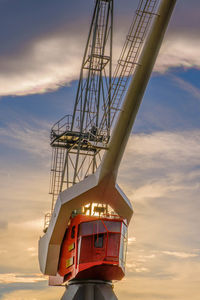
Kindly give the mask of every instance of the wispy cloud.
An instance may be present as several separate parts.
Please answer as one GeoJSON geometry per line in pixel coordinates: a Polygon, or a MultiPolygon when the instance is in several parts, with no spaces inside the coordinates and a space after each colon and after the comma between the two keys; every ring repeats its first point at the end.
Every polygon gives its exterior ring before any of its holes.
{"type": "Polygon", "coordinates": [[[187,258],[197,257],[200,255],[193,253],[180,252],[168,251],[163,251],[162,253],[167,255],[172,256],[179,258],[184,258],[182,259],[187,258]]]}
{"type": "MultiPolygon", "coordinates": [[[[83,45],[85,44],[83,36],[77,33],[65,32],[65,35],[60,33],[51,37],[41,37],[32,41],[24,53],[23,51],[12,57],[0,57],[1,70],[0,71],[0,96],[13,95],[25,95],[30,94],[43,93],[58,89],[61,86],[70,84],[71,81],[78,79],[83,53],[83,45]]],[[[170,33],[166,38],[162,47],[155,66],[154,71],[161,73],[165,72],[170,68],[176,67],[191,68],[200,68],[200,57],[199,59],[200,43],[197,33],[191,36],[187,35],[183,32],[177,32],[176,34],[170,33]]],[[[122,41],[116,43],[114,49],[115,56],[113,60],[115,65],[120,54],[124,38],[123,39],[116,34],[116,40],[122,41]]]]}
{"type": "MultiPolygon", "coordinates": [[[[197,130],[173,131],[169,132],[165,131],[161,132],[159,131],[148,134],[136,134],[132,135],[130,139],[126,150],[126,154],[124,158],[122,168],[127,168],[130,164],[130,156],[134,162],[134,169],[137,168],[145,170],[152,169],[156,169],[167,168],[175,166],[184,167],[190,167],[190,169],[192,165],[198,165],[200,157],[200,132],[197,128],[197,130]]],[[[156,186],[159,187],[156,189],[159,193],[162,192],[163,186],[156,186]]]]}
{"type": "MultiPolygon", "coordinates": [[[[37,231],[41,230],[44,221],[42,217],[41,219],[34,219],[23,222],[19,222],[15,223],[14,222],[10,222],[9,226],[13,228],[20,229],[29,230],[27,231],[34,230],[39,230],[37,231]]],[[[29,251],[34,251],[32,250],[36,248],[31,248],[33,247],[26,249],[29,251]]]]}
{"type": "Polygon", "coordinates": [[[50,152],[49,141],[48,139],[49,135],[49,126],[43,122],[41,122],[40,126],[34,126],[34,120],[32,126],[25,122],[15,123],[11,123],[6,127],[0,128],[0,133],[1,143],[14,149],[19,149],[27,152],[31,154],[37,155],[44,158],[48,156],[50,152]]]}
{"type": "Polygon", "coordinates": [[[46,38],[33,42],[29,50],[25,53],[21,53],[17,58],[16,56],[9,58],[0,58],[1,67],[0,78],[0,96],[11,95],[24,95],[29,94],[44,93],[49,91],[58,89],[61,85],[65,85],[73,80],[78,78],[81,63],[82,53],[81,38],[68,35],[63,37],[58,37],[46,38]]]}
{"type": "Polygon", "coordinates": [[[170,75],[170,76],[173,80],[179,87],[180,88],[188,93],[197,99],[200,100],[200,89],[195,86],[187,81],[178,77],[174,75],[170,75]]]}
{"type": "Polygon", "coordinates": [[[167,37],[161,48],[156,64],[154,70],[158,72],[163,73],[169,69],[174,67],[193,68],[200,68],[200,59],[199,55],[200,47],[200,43],[198,33],[191,36],[185,34],[180,32],[178,32],[175,34],[167,37]]]}
{"type": "MultiPolygon", "coordinates": [[[[123,284],[128,286],[124,289],[131,293],[127,295],[126,300],[132,299],[134,291],[138,296],[146,285],[145,293],[139,297],[145,299],[155,300],[156,296],[146,297],[156,290],[159,294],[163,288],[170,291],[170,284],[180,282],[179,288],[185,282],[192,288],[196,289],[199,283],[194,284],[191,279],[194,266],[196,269],[195,274],[199,274],[199,262],[198,253],[192,249],[198,248],[199,208],[199,186],[200,170],[194,167],[199,163],[199,130],[194,131],[174,132],[155,132],[151,134],[138,134],[131,137],[120,172],[120,183],[128,190],[127,194],[134,203],[134,220],[129,227],[130,238],[128,247],[127,266],[127,275],[126,280],[116,287],[118,294],[123,296],[123,284]],[[134,279],[134,288],[131,286],[134,279]],[[182,273],[186,274],[183,279],[182,273]]],[[[13,180],[12,187],[15,192],[11,194],[8,203],[12,203],[15,215],[10,216],[11,207],[8,207],[6,216],[10,217],[7,231],[1,238],[3,246],[2,251],[7,250],[1,256],[1,269],[5,269],[5,274],[12,274],[1,278],[6,282],[27,282],[24,273],[30,269],[30,282],[40,282],[40,277],[33,275],[39,272],[37,264],[37,240],[42,231],[42,215],[48,205],[45,196],[44,186],[40,187],[41,177],[45,175],[39,172],[35,185],[34,191],[30,193],[26,188],[33,185],[32,177],[26,174],[19,173],[18,177],[23,177],[21,190],[25,189],[23,198],[16,195],[18,180],[13,180]],[[20,238],[13,241],[13,231],[20,238]],[[18,273],[8,272],[17,266],[18,273]],[[24,177],[26,180],[24,185],[24,177]],[[20,205],[20,213],[18,209],[20,205]]],[[[34,299],[40,300],[45,299],[55,299],[56,294],[63,294],[63,290],[54,292],[54,297],[45,290],[45,294],[41,291],[18,291],[4,295],[3,300],[34,299]]],[[[176,300],[180,299],[180,293],[178,292],[172,296],[176,300]]],[[[162,300],[161,295],[156,298],[162,300]]],[[[195,296],[192,300],[199,300],[195,296]]]]}
{"type": "MultiPolygon", "coordinates": [[[[198,246],[200,241],[198,237],[199,219],[199,213],[200,205],[199,200],[200,184],[199,186],[200,174],[199,164],[200,158],[200,141],[199,130],[189,130],[187,131],[155,132],[147,134],[136,134],[131,136],[123,162],[120,170],[119,181],[125,191],[133,203],[135,213],[133,217],[134,221],[130,223],[129,230],[130,237],[135,236],[136,242],[128,244],[127,269],[128,275],[127,279],[130,285],[131,281],[135,279],[136,284],[141,281],[146,284],[150,282],[162,286],[167,286],[169,282],[179,282],[180,286],[186,281],[191,288],[193,286],[192,273],[198,274],[200,265],[199,256],[198,246]]],[[[180,299],[180,293],[178,292],[170,298],[180,299]]],[[[149,284],[148,291],[150,295],[151,288],[149,284]]],[[[198,281],[193,287],[197,289],[198,281]]],[[[185,299],[184,294],[182,299],[185,299]]]]}
{"type": "Polygon", "coordinates": [[[130,245],[136,242],[136,238],[134,237],[129,237],[128,240],[128,244],[130,245]]]}
{"type": "Polygon", "coordinates": [[[37,287],[36,282],[35,284],[35,288],[29,289],[24,286],[19,290],[19,289],[15,291],[9,292],[8,290],[6,293],[6,290],[4,294],[0,299],[3,300],[28,300],[26,299],[33,300],[50,300],[61,299],[61,298],[65,291],[65,288],[61,287],[47,288],[46,287],[42,289],[37,287]]]}
{"type": "Polygon", "coordinates": [[[149,272],[149,269],[144,267],[140,267],[142,268],[135,268],[136,273],[138,273],[149,272]]]}
{"type": "Polygon", "coordinates": [[[12,273],[2,273],[4,274],[0,274],[0,284],[20,283],[35,283],[41,281],[46,281],[47,279],[43,276],[40,274],[28,274],[12,273]]]}

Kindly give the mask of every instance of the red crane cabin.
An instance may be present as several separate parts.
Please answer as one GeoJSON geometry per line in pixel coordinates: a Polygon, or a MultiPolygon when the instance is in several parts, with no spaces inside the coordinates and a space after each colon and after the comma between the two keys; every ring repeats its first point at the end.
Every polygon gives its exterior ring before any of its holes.
{"type": "Polygon", "coordinates": [[[127,240],[127,224],[125,220],[115,215],[107,215],[98,217],[79,214],[70,218],[70,223],[66,231],[62,244],[58,272],[60,276],[64,277],[64,282],[73,279],[94,279],[111,281],[112,280],[119,280],[123,278],[125,274],[125,263],[127,240]]]}

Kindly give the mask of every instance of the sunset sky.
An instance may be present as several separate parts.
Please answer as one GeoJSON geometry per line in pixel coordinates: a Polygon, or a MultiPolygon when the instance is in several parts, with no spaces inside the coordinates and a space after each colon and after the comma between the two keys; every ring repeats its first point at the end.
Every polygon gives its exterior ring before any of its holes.
{"type": "MultiPolygon", "coordinates": [[[[120,300],[199,300],[200,288],[200,108],[200,2],[196,0],[178,0],[174,13],[139,112],[119,171],[118,182],[133,204],[135,214],[129,228],[129,240],[126,278],[115,285],[115,291],[120,300]]],[[[49,210],[51,198],[48,194],[51,151],[49,144],[49,132],[52,124],[64,115],[72,112],[82,57],[88,32],[88,28],[95,0],[82,1],[56,0],[0,0],[0,191],[0,300],[59,300],[64,292],[64,288],[50,288],[46,278],[40,273],[37,258],[37,241],[42,234],[44,214],[49,210]]],[[[115,0],[114,45],[114,58],[118,57],[139,0],[115,0]]]]}

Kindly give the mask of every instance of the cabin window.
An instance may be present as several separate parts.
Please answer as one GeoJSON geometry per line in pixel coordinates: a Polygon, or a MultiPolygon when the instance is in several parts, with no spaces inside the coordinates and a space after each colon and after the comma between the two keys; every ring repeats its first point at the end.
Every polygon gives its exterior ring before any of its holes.
{"type": "Polygon", "coordinates": [[[75,237],[75,226],[73,226],[71,232],[71,238],[74,239],[75,237]]]}
{"type": "Polygon", "coordinates": [[[122,232],[120,244],[120,250],[119,255],[120,263],[123,268],[125,267],[126,256],[127,246],[127,229],[125,225],[123,224],[122,228],[122,232]]]}
{"type": "Polygon", "coordinates": [[[80,224],[79,227],[79,231],[78,236],[86,236],[101,233],[105,233],[107,232],[105,227],[101,220],[96,221],[86,222],[80,224]]]}
{"type": "Polygon", "coordinates": [[[81,236],[85,236],[94,234],[93,233],[93,229],[92,222],[84,222],[85,223],[81,223],[79,226],[79,231],[78,235],[81,236]]]}
{"type": "Polygon", "coordinates": [[[94,237],[94,247],[97,248],[103,248],[103,244],[104,234],[96,234],[94,237]]]}
{"type": "Polygon", "coordinates": [[[99,221],[93,221],[93,230],[94,234],[100,234],[98,235],[102,234],[103,237],[103,233],[106,233],[107,231],[105,227],[105,226],[101,220],[97,220],[99,221]]]}
{"type": "Polygon", "coordinates": [[[108,235],[107,246],[107,256],[110,257],[118,257],[119,255],[120,239],[120,235],[121,237],[120,233],[110,233],[110,231],[108,235]]]}
{"type": "Polygon", "coordinates": [[[121,222],[117,221],[103,221],[105,225],[109,232],[115,232],[120,233],[121,229],[121,222]]]}

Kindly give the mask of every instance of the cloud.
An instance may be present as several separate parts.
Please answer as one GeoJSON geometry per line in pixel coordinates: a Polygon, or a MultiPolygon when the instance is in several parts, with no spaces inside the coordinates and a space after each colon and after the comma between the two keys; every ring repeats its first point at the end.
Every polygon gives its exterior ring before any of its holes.
{"type": "MultiPolygon", "coordinates": [[[[27,250],[30,254],[32,257],[38,257],[38,250],[34,247],[31,247],[27,248],[27,250]]],[[[43,224],[44,221],[42,219],[43,223],[42,221],[42,226],[40,226],[40,230],[42,228],[43,224]]]]}
{"type": "MultiPolygon", "coordinates": [[[[186,299],[187,291],[182,292],[181,287],[187,282],[188,289],[195,291],[193,300],[197,300],[199,282],[193,283],[193,274],[198,278],[200,265],[198,256],[191,256],[198,253],[192,249],[199,249],[198,229],[199,225],[199,186],[200,170],[196,167],[199,161],[199,130],[179,132],[156,132],[149,134],[139,134],[131,136],[121,168],[119,181],[126,191],[128,197],[133,201],[135,213],[129,228],[129,240],[127,260],[127,276],[125,280],[115,286],[116,293],[123,298],[126,290],[126,300],[131,300],[135,293],[140,299],[161,300],[165,297],[173,300],[186,299]],[[160,297],[164,289],[164,297],[160,297]],[[172,296],[168,291],[173,290],[172,296]]],[[[2,190],[2,198],[7,197],[3,207],[2,214],[9,222],[8,227],[1,235],[1,243],[0,247],[1,259],[0,264],[2,272],[9,275],[2,275],[5,282],[19,282],[26,284],[26,280],[34,282],[35,288],[41,283],[40,279],[37,258],[37,241],[42,232],[42,221],[43,213],[49,206],[46,182],[49,175],[42,170],[33,171],[15,170],[15,165],[8,169],[11,182],[7,183],[8,187],[12,184],[13,193],[9,193],[9,188],[2,190]],[[30,279],[26,279],[28,273],[30,279]]],[[[49,289],[41,291],[17,291],[10,293],[5,291],[2,300],[51,299],[59,298],[64,293],[63,289],[49,289]]],[[[9,178],[4,178],[4,172],[0,176],[0,182],[7,182],[9,178]]]]}
{"type": "MultiPolygon", "coordinates": [[[[121,168],[123,170],[127,167],[130,171],[128,172],[133,172],[137,168],[144,171],[146,173],[145,177],[150,174],[148,170],[154,170],[154,176],[156,176],[156,172],[161,172],[163,169],[167,175],[167,170],[173,170],[174,174],[174,178],[170,178],[173,180],[179,181],[179,177],[181,173],[178,175],[175,170],[178,166],[180,169],[187,168],[191,170],[192,166],[195,166],[199,164],[200,154],[200,131],[196,128],[195,130],[175,131],[158,131],[147,134],[142,133],[140,134],[135,134],[130,137],[121,168]],[[134,161],[134,169],[131,171],[130,164],[130,159],[134,161]]],[[[155,186],[154,193],[159,194],[164,194],[166,185],[161,178],[156,182],[152,182],[155,186]]],[[[145,188],[150,194],[153,193],[152,187],[146,182],[145,188]]],[[[123,177],[127,173],[123,172],[123,177]]],[[[170,182],[167,182],[168,187],[170,182]]],[[[155,195],[151,194],[153,198],[155,195]]],[[[173,176],[173,174],[169,176],[173,176]]]]}
{"type": "Polygon", "coordinates": [[[135,243],[136,242],[136,238],[134,237],[129,237],[128,239],[128,243],[129,245],[135,243]]]}
{"type": "Polygon", "coordinates": [[[13,149],[19,149],[27,152],[30,154],[39,156],[45,158],[47,158],[50,152],[49,140],[48,139],[49,135],[49,131],[50,125],[43,122],[35,122],[39,124],[37,124],[33,121],[31,126],[25,122],[11,123],[6,127],[0,128],[0,132],[1,144],[11,147],[13,149]]]}
{"type": "Polygon", "coordinates": [[[8,222],[4,221],[0,221],[0,230],[4,230],[7,229],[8,225],[8,222]]]}
{"type": "MultiPolygon", "coordinates": [[[[199,256],[198,246],[200,242],[198,236],[200,203],[199,202],[200,185],[199,184],[200,176],[199,161],[200,157],[199,138],[199,130],[190,130],[186,131],[156,132],[145,134],[134,134],[130,139],[128,145],[121,167],[118,181],[129,198],[132,202],[134,207],[134,212],[133,220],[129,227],[129,233],[131,237],[134,235],[136,242],[128,244],[127,267],[127,280],[130,284],[134,280],[136,287],[131,291],[140,293],[143,285],[149,284],[146,292],[150,295],[153,290],[159,292],[158,286],[162,287],[165,291],[165,296],[171,299],[186,299],[185,294],[181,295],[179,288],[187,282],[188,286],[188,294],[191,289],[195,290],[193,298],[197,300],[199,280],[194,284],[191,278],[198,277],[200,265],[199,256]],[[175,287],[174,282],[180,287],[169,296],[166,290],[175,287]],[[137,272],[136,270],[147,270],[149,271],[137,272]],[[155,284],[157,288],[151,287],[155,284]]],[[[122,286],[119,293],[122,294],[122,286]]],[[[149,300],[155,298],[149,296],[149,300]]],[[[161,296],[157,299],[163,299],[161,296]]]]}
{"type": "Polygon", "coordinates": [[[1,67],[0,78],[0,96],[13,95],[21,95],[41,93],[47,92],[58,89],[61,85],[65,85],[73,80],[78,78],[81,62],[82,52],[82,48],[80,45],[80,38],[70,36],[62,37],[58,37],[46,38],[33,42],[29,50],[25,53],[21,53],[16,57],[6,58],[0,58],[1,67]]]}
{"type": "MultiPolygon", "coordinates": [[[[41,230],[44,221],[42,217],[41,219],[34,219],[23,222],[19,222],[15,223],[14,222],[10,222],[9,226],[17,229],[31,230],[41,230]]],[[[26,250],[31,251],[36,248],[31,247],[26,250]]]]}
{"type": "MultiPolygon", "coordinates": [[[[11,164],[9,159],[6,161],[1,160],[1,169],[6,170],[10,175],[5,177],[4,172],[0,172],[0,186],[1,192],[0,201],[1,221],[0,238],[1,242],[0,247],[0,265],[1,273],[12,273],[23,274],[18,277],[25,277],[22,275],[28,273],[32,274],[39,273],[38,259],[37,254],[38,240],[42,233],[44,222],[44,215],[50,208],[51,198],[48,194],[49,184],[49,167],[43,165],[45,155],[43,156],[39,154],[39,147],[37,144],[38,151],[32,151],[28,146],[27,150],[28,156],[24,156],[23,143],[27,143],[26,139],[22,139],[20,148],[18,152],[23,154],[22,158],[18,156],[13,159],[11,164]],[[30,164],[30,156],[37,156],[30,164]],[[23,162],[25,158],[25,164],[23,162]]],[[[16,152],[16,148],[12,148],[12,152],[16,152]]],[[[27,135],[27,139],[32,137],[27,135]]],[[[15,280],[23,280],[19,278],[15,280]]]]}
{"type": "Polygon", "coordinates": [[[4,274],[0,274],[0,284],[4,284],[19,283],[34,283],[42,281],[46,281],[47,279],[43,276],[40,274],[28,274],[12,273],[2,273],[4,274]]]}
{"type": "MultiPolygon", "coordinates": [[[[0,237],[2,244],[0,247],[0,255],[1,253],[0,265],[1,273],[5,273],[0,275],[0,283],[17,283],[22,282],[26,283],[37,282],[44,280],[42,274],[39,275],[40,272],[38,262],[38,242],[39,238],[42,234],[43,224],[43,212],[44,211],[40,210],[41,221],[37,223],[35,220],[12,222],[10,219],[8,229],[3,232],[0,232],[0,237]],[[15,233],[13,236],[13,232],[15,233]]],[[[23,209],[20,201],[18,201],[20,208],[24,214],[24,209],[23,209]]],[[[10,214],[5,210],[4,217],[8,216],[10,218],[10,214]]],[[[17,220],[17,211],[13,217],[17,220]]],[[[28,211],[28,215],[32,214],[28,211]]],[[[37,214],[34,211],[33,214],[37,214]]],[[[24,218],[28,218],[25,215],[24,218]]],[[[14,214],[12,211],[12,215],[14,214]]]]}
{"type": "MultiPolygon", "coordinates": [[[[17,49],[15,45],[10,45],[18,51],[14,53],[7,50],[6,54],[0,54],[0,63],[1,67],[0,74],[0,96],[15,95],[23,95],[43,93],[58,89],[61,86],[70,84],[71,81],[78,79],[85,45],[87,36],[87,33],[85,29],[86,25],[83,21],[84,17],[76,16],[76,22],[71,20],[70,9],[66,17],[62,19],[62,26],[55,23],[55,28],[50,32],[35,32],[30,35],[29,40],[22,41],[23,48],[17,49]],[[80,27],[84,30],[84,34],[80,34],[80,27]]],[[[175,27],[167,35],[158,57],[154,71],[162,73],[173,67],[193,68],[191,67],[199,68],[200,64],[199,52],[200,44],[197,30],[193,31],[192,35],[180,29],[180,25],[178,22],[175,27]]],[[[121,51],[129,25],[123,16],[119,14],[114,43],[114,65],[115,65],[121,51]],[[125,24],[128,27],[125,29],[125,24]]],[[[174,15],[173,18],[181,19],[180,15],[174,15]]],[[[6,39],[5,44],[10,42],[6,39]]],[[[129,17],[131,22],[132,16],[129,17]]]]}
{"type": "Polygon", "coordinates": [[[200,100],[200,89],[196,87],[192,84],[174,75],[171,75],[171,77],[177,85],[179,87],[183,90],[187,92],[187,93],[191,95],[195,98],[199,100],[200,100]]]}
{"type": "MultiPolygon", "coordinates": [[[[199,249],[199,203],[200,183],[199,154],[200,134],[199,130],[156,132],[149,134],[137,134],[131,137],[121,167],[118,181],[134,205],[135,214],[129,228],[129,240],[127,260],[127,278],[114,286],[119,299],[133,300],[132,298],[153,300],[171,299],[175,300],[192,298],[194,300],[199,300],[199,284],[200,264],[198,251],[192,249],[199,249]]],[[[0,262],[2,286],[7,286],[3,291],[4,295],[0,296],[1,300],[48,300],[59,299],[64,292],[62,288],[45,288],[46,280],[39,273],[37,257],[37,243],[43,227],[42,221],[43,215],[50,206],[48,195],[49,168],[44,168],[43,163],[49,155],[49,127],[45,125],[32,126],[14,122],[7,128],[1,128],[0,137],[2,144],[12,150],[13,161],[1,161],[0,181],[1,191],[0,207],[2,220],[0,224],[0,237],[1,241],[0,250],[0,262]],[[13,285],[18,291],[9,292],[7,285],[13,285]],[[15,152],[23,154],[23,161],[15,157],[15,152]],[[40,163],[35,166],[29,162],[32,157],[40,163]],[[37,290],[41,283],[43,290],[37,290]],[[32,290],[28,290],[29,281],[30,285],[32,290]]],[[[0,90],[3,95],[11,94],[15,95],[37,93],[41,93],[58,88],[61,84],[69,84],[71,80],[77,79],[82,57],[82,52],[85,38],[80,36],[78,32],[70,34],[70,29],[65,30],[61,33],[55,30],[53,35],[30,36],[29,44],[19,43],[22,48],[17,50],[13,46],[13,56],[9,50],[5,57],[0,55],[1,66],[0,75],[0,90]]],[[[180,66],[184,68],[199,67],[199,55],[196,55],[199,48],[198,34],[194,32],[190,37],[183,27],[179,32],[169,32],[162,49],[155,70],[162,73],[169,68],[180,66]]],[[[199,89],[186,84],[182,79],[173,77],[176,84],[199,99],[199,89]]],[[[114,50],[117,55],[121,45],[117,45],[114,50]]],[[[182,22],[188,23],[190,19],[182,18],[182,22]]]]}
{"type": "Polygon", "coordinates": [[[142,267],[143,268],[137,268],[135,269],[136,273],[148,272],[150,271],[146,268],[142,267]]]}
{"type": "Polygon", "coordinates": [[[172,256],[179,258],[188,258],[197,257],[200,255],[193,253],[178,252],[168,251],[163,251],[162,253],[167,255],[172,256]]]}
{"type": "Polygon", "coordinates": [[[164,42],[162,46],[154,68],[154,71],[161,73],[165,72],[171,68],[182,67],[186,69],[191,68],[195,68],[200,69],[200,59],[199,55],[200,47],[200,43],[198,34],[196,34],[189,36],[180,31],[175,34],[168,35],[164,42]]]}
{"type": "MultiPolygon", "coordinates": [[[[83,55],[83,38],[77,35],[73,36],[68,33],[64,36],[57,36],[42,38],[39,40],[33,41],[26,53],[21,52],[18,56],[8,57],[9,58],[0,57],[1,70],[0,73],[0,96],[13,95],[22,95],[43,93],[58,89],[60,86],[67,85],[73,80],[78,79],[83,55]]],[[[168,36],[162,47],[155,66],[154,71],[162,73],[173,67],[196,68],[200,68],[200,59],[198,53],[199,53],[200,45],[199,39],[195,36],[189,37],[177,33],[177,36],[168,36]]],[[[116,44],[114,61],[116,61],[119,55],[122,44],[116,44]]]]}
{"type": "Polygon", "coordinates": [[[60,299],[62,296],[64,292],[65,288],[63,287],[44,288],[41,290],[37,289],[27,290],[24,286],[24,290],[22,289],[10,292],[5,293],[0,299],[3,300],[28,300],[26,299],[33,300],[49,300],[60,299]]]}

